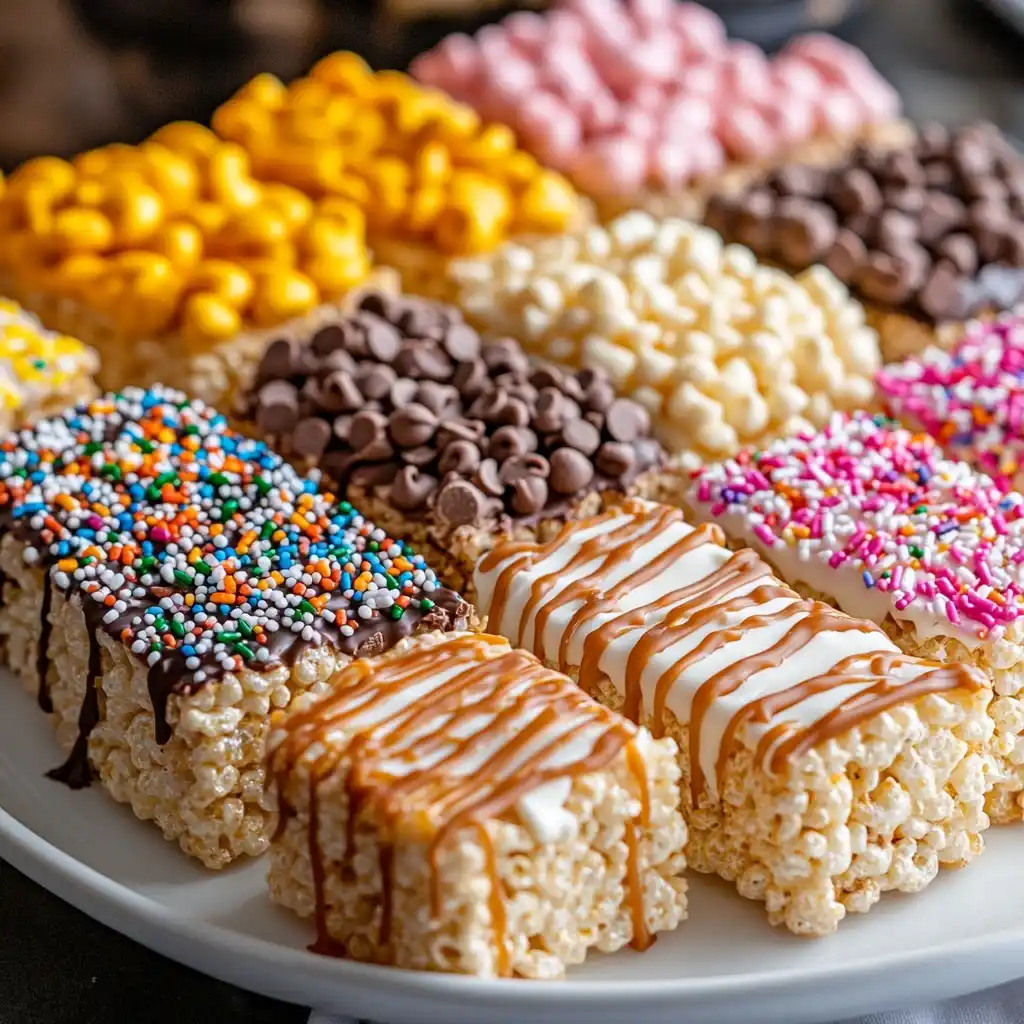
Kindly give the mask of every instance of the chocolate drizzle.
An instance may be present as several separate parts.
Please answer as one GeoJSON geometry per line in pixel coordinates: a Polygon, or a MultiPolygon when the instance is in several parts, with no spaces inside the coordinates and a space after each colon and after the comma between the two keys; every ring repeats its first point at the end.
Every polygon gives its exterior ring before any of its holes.
{"type": "Polygon", "coordinates": [[[53,585],[48,572],[44,576],[42,591],[40,622],[40,632],[36,657],[36,669],[38,681],[38,693],[37,698],[39,706],[44,712],[50,713],[54,710],[48,685],[49,656],[48,651],[52,628],[50,620],[50,614],[52,598],[53,585]]]}
{"type": "Polygon", "coordinates": [[[100,720],[99,693],[102,677],[101,649],[96,632],[90,629],[88,633],[89,641],[89,658],[85,693],[78,721],[79,733],[68,759],[63,765],[48,772],[47,777],[64,783],[74,790],[90,786],[92,774],[88,758],[88,738],[100,720]]]}
{"type": "Polygon", "coordinates": [[[504,894],[486,822],[507,812],[524,795],[555,779],[574,778],[600,770],[622,752],[640,795],[641,810],[626,829],[626,883],[635,948],[645,949],[652,941],[643,909],[638,832],[650,824],[650,797],[644,761],[632,743],[634,728],[532,657],[496,637],[468,633],[374,662],[353,664],[343,672],[332,692],[309,708],[285,719],[282,739],[271,749],[269,777],[276,783],[281,833],[295,813],[287,797],[292,776],[311,748],[328,748],[312,762],[306,762],[308,817],[306,828],[315,894],[317,937],[312,950],[336,955],[344,951],[329,933],[325,892],[326,870],[320,838],[320,786],[346,760],[346,847],[339,870],[344,880],[356,848],[357,822],[371,820],[378,838],[382,892],[378,940],[380,958],[391,958],[394,847],[406,833],[417,842],[427,841],[431,873],[431,910],[436,917],[442,910],[438,858],[446,843],[472,826],[483,850],[490,887],[488,901],[497,975],[509,974],[504,894]],[[386,708],[404,688],[453,669],[451,676],[432,690],[395,708],[386,708]],[[564,748],[583,729],[599,731],[589,752],[565,762],[564,748]],[[480,766],[470,769],[482,741],[498,737],[502,741],[480,766]],[[329,735],[345,727],[357,729],[346,750],[333,745],[329,735]]]}

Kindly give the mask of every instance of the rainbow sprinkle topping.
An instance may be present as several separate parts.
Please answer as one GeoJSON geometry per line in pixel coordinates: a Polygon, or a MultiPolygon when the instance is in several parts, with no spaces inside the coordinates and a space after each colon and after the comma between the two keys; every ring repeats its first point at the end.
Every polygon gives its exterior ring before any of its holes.
{"type": "Polygon", "coordinates": [[[1024,495],[1005,491],[961,461],[946,460],[933,437],[903,429],[891,421],[865,414],[837,418],[821,433],[779,441],[763,452],[746,452],[729,461],[696,472],[689,501],[700,517],[718,520],[729,535],[752,542],[791,581],[801,581],[831,596],[848,612],[880,620],[887,615],[911,621],[925,635],[954,635],[972,644],[999,639],[1024,610],[1024,495]]]}
{"type": "Polygon", "coordinates": [[[118,638],[162,680],[186,691],[217,675],[246,667],[260,669],[291,658],[298,646],[331,642],[347,653],[378,652],[409,632],[433,609],[465,607],[457,595],[441,588],[424,559],[320,487],[318,474],[302,476],[264,445],[228,430],[225,417],[171,389],[155,387],[104,396],[56,418],[43,421],[0,443],[0,525],[26,542],[25,560],[48,568],[58,589],[79,593],[88,618],[118,638]]]}
{"type": "Polygon", "coordinates": [[[1004,490],[1024,488],[1024,316],[1007,315],[988,323],[976,321],[967,326],[965,336],[951,353],[932,348],[918,358],[884,368],[878,376],[878,387],[888,413],[908,425],[932,434],[949,454],[962,459],[991,476],[1004,490]]]}
{"type": "Polygon", "coordinates": [[[98,365],[95,353],[78,340],[44,329],[38,320],[11,300],[0,298],[0,410],[15,411],[47,398],[53,393],[90,377],[98,365]]]}

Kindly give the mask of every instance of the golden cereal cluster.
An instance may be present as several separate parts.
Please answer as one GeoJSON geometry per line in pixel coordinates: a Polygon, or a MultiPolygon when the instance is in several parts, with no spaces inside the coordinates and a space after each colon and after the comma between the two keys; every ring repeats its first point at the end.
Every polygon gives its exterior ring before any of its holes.
{"type": "Polygon", "coordinates": [[[256,77],[215,113],[212,127],[223,138],[240,144],[249,155],[256,178],[284,182],[312,196],[344,198],[366,212],[370,237],[429,245],[450,256],[489,251],[511,234],[559,232],[580,216],[579,198],[564,177],[542,168],[530,155],[518,149],[513,131],[499,124],[483,125],[472,110],[398,72],[372,72],[356,54],[341,52],[322,59],[307,77],[286,86],[269,74],[256,77]]]}
{"type": "Polygon", "coordinates": [[[0,197],[0,268],[24,295],[42,294],[75,300],[112,323],[121,336],[139,339],[179,330],[187,343],[198,348],[235,335],[246,327],[268,327],[305,313],[325,301],[336,300],[367,276],[370,266],[363,213],[357,205],[338,196],[313,200],[293,186],[257,182],[246,151],[196,123],[171,123],[139,146],[111,145],[82,154],[70,162],[48,156],[27,162],[10,177],[0,197]]]}

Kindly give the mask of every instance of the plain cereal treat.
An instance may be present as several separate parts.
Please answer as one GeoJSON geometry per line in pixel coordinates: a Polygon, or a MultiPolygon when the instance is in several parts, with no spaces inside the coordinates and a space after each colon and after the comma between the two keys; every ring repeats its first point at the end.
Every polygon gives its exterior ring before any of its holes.
{"type": "Polygon", "coordinates": [[[853,614],[881,623],[889,637],[907,654],[976,667],[989,676],[996,694],[988,710],[996,729],[993,747],[999,769],[985,809],[996,823],[1024,818],[1024,769],[1020,753],[1024,731],[1024,496],[998,485],[963,462],[945,457],[934,438],[905,429],[881,417],[859,416],[837,418],[822,432],[776,443],[760,453],[747,453],[699,472],[684,500],[699,519],[715,521],[737,542],[750,544],[776,567],[783,578],[853,614]]]}
{"type": "Polygon", "coordinates": [[[105,790],[209,867],[218,868],[243,855],[259,855],[269,844],[270,807],[264,794],[263,747],[272,709],[284,707],[300,692],[323,693],[333,672],[355,658],[376,656],[416,631],[468,627],[471,609],[459,596],[440,587],[421,557],[321,488],[317,476],[302,477],[265,446],[228,431],[223,416],[178,392],[160,387],[108,395],[10,436],[0,444],[0,649],[3,660],[51,717],[68,760],[49,774],[77,789],[97,777],[105,790]]]}
{"type": "Polygon", "coordinates": [[[318,467],[360,508],[395,535],[409,537],[445,581],[471,599],[472,569],[479,556],[501,538],[542,539],[553,536],[565,521],[599,511],[603,504],[630,494],[671,497],[679,478],[666,470],[664,449],[651,435],[650,415],[640,404],[616,395],[607,374],[599,370],[566,371],[550,365],[531,364],[521,346],[509,338],[484,343],[456,308],[421,299],[371,293],[363,298],[356,312],[322,327],[307,344],[281,339],[268,346],[252,389],[242,397],[239,413],[244,425],[302,468],[318,467]]]}
{"type": "Polygon", "coordinates": [[[865,323],[863,310],[831,272],[816,266],[795,278],[757,262],[748,248],[724,244],[715,233],[679,219],[656,219],[644,213],[630,213],[601,228],[593,228],[556,238],[504,246],[491,256],[458,262],[452,269],[460,305],[487,336],[513,335],[532,353],[569,367],[605,370],[619,394],[633,398],[650,412],[656,433],[668,449],[700,460],[725,456],[742,447],[826,423],[832,411],[871,407],[880,358],[876,334],[865,323]]]}
{"type": "Polygon", "coordinates": [[[679,811],[679,772],[672,740],[657,740],[581,692],[570,680],[499,637],[477,634],[435,634],[402,641],[389,655],[345,668],[334,678],[329,696],[302,700],[271,729],[267,763],[281,810],[281,825],[271,848],[269,882],[272,899],[317,922],[315,951],[401,967],[487,976],[558,977],[593,951],[648,948],[657,933],[675,928],[685,916],[685,826],[679,811]]]}
{"type": "Polygon", "coordinates": [[[772,575],[771,569],[752,550],[730,551],[718,526],[689,527],[678,510],[635,499],[596,518],[573,524],[549,544],[499,546],[481,561],[475,577],[488,627],[577,679],[582,689],[679,746],[690,867],[733,881],[741,895],[764,902],[770,922],[811,937],[832,933],[848,912],[865,912],[887,891],[918,892],[943,868],[966,864],[981,852],[985,794],[992,782],[991,723],[985,712],[993,692],[980,671],[960,664],[946,666],[902,653],[878,626],[799,595],[772,575]]]}

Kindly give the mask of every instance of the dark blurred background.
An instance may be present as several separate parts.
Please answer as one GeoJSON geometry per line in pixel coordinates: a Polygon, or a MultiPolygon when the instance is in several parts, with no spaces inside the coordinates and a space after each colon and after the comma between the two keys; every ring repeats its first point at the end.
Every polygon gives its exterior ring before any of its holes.
{"type": "MultiPolygon", "coordinates": [[[[377,67],[404,67],[411,58],[452,30],[470,31],[521,5],[465,0],[0,0],[0,167],[8,170],[24,158],[45,152],[67,155],[109,141],[137,141],[162,124],[176,118],[208,119],[216,105],[256,72],[267,70],[287,79],[298,75],[318,57],[337,48],[355,48],[377,67]]],[[[956,122],[978,117],[992,119],[1019,139],[1024,138],[1024,37],[1011,27],[1014,10],[1024,19],[1024,0],[710,0],[735,34],[773,48],[801,29],[828,28],[863,48],[903,94],[911,117],[956,122]],[[1001,6],[1010,19],[1002,20],[990,11],[1001,6]]]]}

